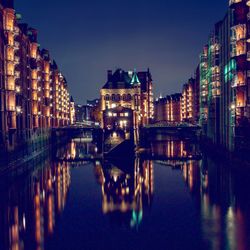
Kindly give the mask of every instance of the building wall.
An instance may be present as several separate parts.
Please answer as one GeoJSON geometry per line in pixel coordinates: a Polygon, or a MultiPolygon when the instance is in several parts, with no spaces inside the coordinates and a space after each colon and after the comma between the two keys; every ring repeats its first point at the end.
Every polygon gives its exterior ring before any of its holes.
{"type": "Polygon", "coordinates": [[[68,125],[70,121],[69,93],[67,89],[67,83],[65,79],[58,69],[52,62],[48,50],[40,50],[38,43],[36,30],[21,22],[16,15],[15,11],[11,2],[6,3],[3,7],[0,3],[0,35],[1,33],[0,45],[0,132],[1,150],[12,151],[31,140],[35,140],[37,134],[42,135],[43,133],[37,133],[37,130],[42,131],[53,127],[64,126],[68,125]]]}
{"type": "Polygon", "coordinates": [[[167,98],[160,98],[154,102],[155,109],[154,118],[154,122],[163,122],[168,120],[167,113],[167,98]]]}
{"type": "Polygon", "coordinates": [[[130,108],[134,110],[139,108],[137,100],[139,100],[140,92],[139,88],[127,89],[123,88],[125,89],[119,88],[121,89],[101,89],[101,104],[102,110],[113,108],[118,106],[122,106],[128,108],[130,108]]]}
{"type": "Polygon", "coordinates": [[[221,25],[221,21],[220,23],[216,24],[214,30],[211,34],[209,38],[208,45],[208,69],[207,73],[208,91],[208,96],[207,100],[208,106],[207,132],[207,136],[215,143],[219,143],[220,123],[220,109],[221,87],[221,73],[220,75],[221,69],[220,60],[221,46],[219,43],[218,34],[218,30],[221,25]]]}
{"type": "Polygon", "coordinates": [[[165,98],[160,98],[157,100],[156,100],[154,104],[155,108],[155,117],[154,122],[159,122],[176,123],[180,123],[181,121],[181,101],[182,97],[181,94],[174,94],[170,96],[166,96],[165,98]]]}
{"type": "Polygon", "coordinates": [[[0,35],[2,39],[0,39],[0,149],[3,148],[5,139],[5,134],[2,132],[6,130],[6,126],[5,105],[5,96],[4,85],[5,87],[4,78],[4,62],[5,64],[4,58],[5,40],[3,39],[4,37],[3,17],[3,8],[1,4],[0,5],[0,35]]]}
{"type": "Polygon", "coordinates": [[[249,42],[250,34],[249,3],[248,0],[244,0],[240,1],[229,1],[230,9],[232,11],[231,32],[231,60],[233,60],[236,69],[233,73],[232,82],[231,87],[232,85],[231,120],[231,124],[232,122],[234,141],[230,144],[234,145],[231,147],[240,151],[249,148],[250,144],[249,142],[250,138],[249,132],[250,122],[250,77],[249,71],[250,67],[250,46],[249,42]]]}
{"type": "Polygon", "coordinates": [[[233,151],[234,146],[233,139],[233,131],[231,111],[232,95],[231,80],[232,82],[233,71],[235,70],[235,66],[234,60],[231,60],[231,47],[230,49],[231,44],[230,40],[231,18],[231,11],[228,11],[221,23],[218,34],[219,42],[221,46],[220,51],[221,78],[221,87],[220,110],[220,144],[233,151]]]}
{"type": "Polygon", "coordinates": [[[199,116],[198,110],[199,106],[199,81],[198,81],[194,78],[190,78],[187,83],[183,85],[181,103],[181,121],[183,122],[187,122],[192,124],[196,124],[198,122],[199,116]]]}
{"type": "MultiPolygon", "coordinates": [[[[151,75],[149,71],[143,72],[131,72],[133,71],[126,72],[120,69],[118,69],[114,74],[110,71],[108,71],[108,77],[107,82],[101,90],[100,92],[101,98],[101,109],[103,114],[105,110],[119,107],[119,106],[133,110],[134,114],[134,121],[133,123],[135,127],[147,125],[153,120],[154,112],[152,84],[151,75]]],[[[104,126],[104,124],[101,125],[104,126]]]]}
{"type": "Polygon", "coordinates": [[[250,136],[248,131],[250,126],[249,91],[249,82],[250,77],[248,68],[250,64],[249,54],[250,48],[249,42],[250,34],[250,20],[248,16],[249,11],[249,7],[246,0],[238,1],[230,0],[228,10],[224,18],[214,26],[214,29],[209,38],[208,43],[204,48],[200,58],[200,93],[201,97],[200,116],[200,123],[203,128],[203,133],[214,142],[222,145],[229,150],[246,150],[250,146],[249,142],[250,136]]]}

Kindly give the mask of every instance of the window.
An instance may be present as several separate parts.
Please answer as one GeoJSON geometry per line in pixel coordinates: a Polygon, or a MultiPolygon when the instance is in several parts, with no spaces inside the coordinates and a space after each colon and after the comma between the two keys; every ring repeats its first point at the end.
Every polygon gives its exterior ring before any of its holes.
{"type": "Polygon", "coordinates": [[[121,96],[119,94],[116,96],[116,100],[119,102],[121,100],[121,96]]]}

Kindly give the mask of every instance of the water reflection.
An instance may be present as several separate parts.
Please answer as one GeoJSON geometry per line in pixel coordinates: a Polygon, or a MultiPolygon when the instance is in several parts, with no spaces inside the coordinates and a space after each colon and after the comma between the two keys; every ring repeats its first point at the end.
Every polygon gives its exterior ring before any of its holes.
{"type": "Polygon", "coordinates": [[[183,164],[181,168],[184,180],[188,187],[192,195],[197,200],[197,206],[200,207],[201,227],[203,238],[208,249],[249,249],[250,243],[249,233],[250,205],[250,197],[247,191],[250,187],[249,182],[249,173],[245,174],[238,172],[232,171],[229,165],[225,165],[225,163],[211,161],[211,159],[204,157],[201,162],[190,161],[183,164]]]}
{"type": "Polygon", "coordinates": [[[1,199],[0,200],[0,225],[1,231],[0,235],[1,239],[1,249],[43,249],[44,245],[44,238],[52,236],[56,222],[56,218],[60,215],[63,210],[66,203],[68,191],[70,184],[70,168],[67,164],[54,163],[48,167],[47,162],[40,170],[36,171],[25,177],[16,181],[6,188],[0,190],[1,199]]]}
{"type": "Polygon", "coordinates": [[[164,158],[175,159],[182,158],[180,159],[196,158],[200,156],[200,153],[198,145],[190,140],[184,140],[176,139],[170,139],[157,141],[153,141],[151,144],[151,148],[152,156],[157,159],[164,158]]]}
{"type": "Polygon", "coordinates": [[[55,156],[55,160],[58,161],[63,160],[61,161],[68,162],[72,162],[72,163],[81,161],[94,159],[101,158],[101,154],[102,148],[95,143],[90,139],[86,138],[82,139],[80,138],[76,138],[71,141],[66,147],[62,147],[56,150],[55,156]]]}
{"type": "Polygon", "coordinates": [[[132,228],[138,228],[138,227],[142,221],[144,209],[150,207],[152,202],[154,181],[153,170],[153,165],[152,161],[142,161],[139,159],[132,161],[127,161],[122,164],[118,163],[104,162],[103,166],[96,164],[95,170],[96,178],[101,186],[102,194],[102,210],[105,215],[110,215],[112,219],[130,226],[132,228]]]}
{"type": "MultiPolygon", "coordinates": [[[[232,171],[228,165],[219,161],[213,161],[204,154],[201,160],[193,160],[192,156],[198,154],[197,147],[188,145],[183,141],[169,141],[152,144],[152,150],[155,154],[167,156],[165,161],[161,156],[159,161],[154,160],[133,159],[114,161],[96,160],[86,167],[82,162],[77,164],[82,168],[72,169],[75,163],[66,161],[87,155],[97,156],[96,145],[85,141],[73,141],[64,148],[58,150],[57,155],[59,161],[48,159],[39,164],[33,162],[35,169],[22,176],[9,181],[2,180],[0,188],[0,249],[46,249],[46,245],[53,249],[49,242],[53,239],[60,220],[65,220],[67,216],[63,213],[64,209],[68,204],[68,209],[73,217],[78,215],[77,207],[67,202],[71,194],[70,190],[74,184],[80,195],[83,189],[88,191],[90,183],[85,181],[81,186],[73,179],[72,171],[79,171],[85,168],[93,166],[94,174],[89,177],[97,182],[96,188],[100,194],[100,200],[98,200],[103,218],[109,219],[102,221],[92,221],[96,225],[106,225],[105,238],[110,238],[109,228],[114,226],[119,234],[136,230],[141,239],[138,240],[140,246],[145,238],[143,232],[152,231],[162,232],[162,227],[169,232],[175,230],[177,235],[183,234],[184,228],[183,221],[189,220],[188,223],[198,225],[198,234],[189,236],[191,246],[194,241],[202,241],[202,249],[248,249],[250,245],[250,211],[249,174],[241,171],[232,171]],[[175,217],[173,230],[173,225],[164,224],[163,218],[168,219],[168,214],[157,215],[159,205],[161,211],[169,211],[169,206],[177,206],[179,196],[186,201],[182,204],[184,210],[189,209],[189,214],[179,214],[175,217]],[[166,190],[160,183],[177,182],[182,178],[183,189],[177,186],[170,190],[166,190]],[[188,156],[188,158],[176,158],[176,156],[188,156]],[[149,223],[151,216],[155,219],[149,223]],[[169,196],[168,192],[177,198],[169,196]],[[166,202],[171,199],[171,204],[166,202]]],[[[67,228],[66,233],[59,236],[67,242],[67,228]]],[[[151,249],[153,248],[146,245],[143,249],[151,249]]],[[[62,243],[55,240],[57,244],[62,247],[62,243]]],[[[89,228],[83,226],[83,230],[89,230],[89,228]]],[[[183,249],[185,249],[187,243],[183,243],[183,249]]],[[[82,214],[82,218],[89,215],[82,214]]],[[[76,204],[80,200],[74,200],[76,204]]],[[[93,199],[97,197],[89,197],[93,199]]],[[[161,237],[160,233],[157,237],[161,237]]]]}

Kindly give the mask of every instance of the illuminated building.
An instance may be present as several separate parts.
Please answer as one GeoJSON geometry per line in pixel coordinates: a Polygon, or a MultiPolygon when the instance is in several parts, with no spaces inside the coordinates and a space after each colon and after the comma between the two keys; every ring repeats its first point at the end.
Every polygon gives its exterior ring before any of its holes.
{"type": "Polygon", "coordinates": [[[219,22],[215,24],[213,31],[210,36],[208,43],[204,48],[201,54],[200,59],[200,123],[203,129],[204,135],[214,143],[219,144],[232,151],[241,151],[249,149],[249,125],[250,114],[249,101],[249,68],[249,52],[249,36],[248,32],[250,27],[249,18],[249,1],[245,0],[229,0],[229,8],[224,18],[219,22]]]}
{"type": "Polygon", "coordinates": [[[235,60],[231,59],[231,43],[230,39],[231,21],[232,13],[231,15],[231,10],[229,10],[220,24],[219,37],[218,35],[220,46],[221,44],[220,51],[221,79],[221,86],[220,109],[220,144],[232,151],[234,150],[234,110],[232,113],[232,106],[233,90],[232,86],[233,76],[235,74],[236,66],[235,60]]]}
{"type": "Polygon", "coordinates": [[[75,108],[75,103],[72,96],[71,95],[70,104],[70,123],[71,125],[75,124],[76,119],[75,108]]]}
{"type": "Polygon", "coordinates": [[[250,137],[249,133],[250,121],[250,90],[249,92],[250,84],[250,76],[249,72],[250,60],[250,49],[249,45],[250,39],[250,32],[249,34],[250,27],[249,10],[250,4],[249,0],[245,0],[237,1],[229,0],[230,11],[232,12],[231,29],[231,35],[230,39],[231,45],[231,64],[228,65],[227,69],[232,68],[231,70],[232,76],[230,80],[232,89],[231,92],[232,97],[230,106],[231,114],[231,130],[234,137],[234,140],[231,147],[240,151],[249,148],[249,141],[250,137]]]}
{"type": "Polygon", "coordinates": [[[181,121],[190,123],[195,124],[198,122],[199,118],[199,114],[198,110],[199,106],[199,83],[196,79],[192,78],[190,78],[187,83],[183,85],[181,103],[181,121]]]}
{"type": "Polygon", "coordinates": [[[87,100],[87,106],[89,106],[90,110],[90,120],[96,123],[97,123],[101,124],[102,120],[101,103],[100,99],[96,99],[92,100],[87,100]]]}
{"type": "Polygon", "coordinates": [[[75,111],[76,121],[77,123],[81,123],[86,122],[90,124],[92,122],[101,124],[101,120],[102,120],[101,116],[102,114],[100,104],[101,106],[100,99],[95,99],[93,100],[87,100],[87,104],[83,105],[75,105],[75,111]]]}
{"type": "MultiPolygon", "coordinates": [[[[116,108],[119,106],[133,110],[133,123],[134,127],[144,126],[150,123],[153,118],[153,103],[152,82],[152,78],[149,70],[146,72],[136,72],[130,71],[126,72],[118,68],[113,74],[112,71],[108,71],[108,78],[106,83],[101,90],[101,109],[103,113],[106,109],[110,109],[116,108]]],[[[105,123],[101,125],[105,128],[105,123]]]]}
{"type": "Polygon", "coordinates": [[[201,90],[200,97],[201,106],[200,113],[201,113],[200,120],[203,130],[207,137],[214,143],[219,143],[220,129],[220,108],[221,86],[221,69],[220,60],[221,50],[221,46],[219,42],[219,34],[221,27],[221,21],[215,25],[214,30],[211,34],[209,38],[208,45],[204,46],[203,51],[200,56],[200,92],[201,90]]]}
{"type": "Polygon", "coordinates": [[[40,48],[37,38],[37,30],[29,27],[28,24],[21,23],[21,16],[15,13],[13,5],[13,1],[0,1],[0,30],[1,34],[4,39],[0,39],[0,56],[1,54],[0,64],[2,75],[0,79],[0,131],[1,150],[13,151],[23,145],[31,144],[48,137],[48,129],[53,127],[64,126],[68,125],[70,121],[70,108],[69,95],[65,78],[62,75],[50,58],[49,51],[40,48]],[[54,77],[56,71],[59,77],[54,77]]]}
{"type": "Polygon", "coordinates": [[[154,111],[155,109],[154,117],[154,121],[157,122],[162,122],[167,121],[167,97],[162,98],[162,97],[158,98],[157,98],[154,103],[154,111]]]}
{"type": "Polygon", "coordinates": [[[208,45],[204,46],[203,50],[200,56],[200,123],[203,129],[204,133],[206,133],[206,128],[208,116],[208,82],[207,78],[208,64],[208,45]]]}
{"type": "Polygon", "coordinates": [[[121,130],[125,131],[125,133],[134,127],[133,122],[133,113],[131,109],[120,106],[117,107],[112,109],[107,109],[104,111],[103,112],[103,121],[105,125],[104,129],[116,131],[117,130],[121,130]]]}
{"type": "Polygon", "coordinates": [[[160,98],[155,101],[155,122],[161,122],[176,123],[185,122],[193,124],[197,124],[199,119],[200,95],[200,78],[199,80],[200,72],[198,67],[197,69],[195,78],[190,78],[187,83],[183,85],[182,94],[175,94],[168,96],[164,98],[160,98]]]}
{"type": "MultiPolygon", "coordinates": [[[[5,131],[6,129],[6,124],[5,117],[6,119],[5,110],[5,90],[4,92],[5,83],[3,75],[1,73],[0,82],[0,131],[5,131]]],[[[5,48],[5,44],[4,39],[0,39],[0,72],[4,72],[4,63],[5,65],[4,57],[5,51],[4,53],[5,48]]],[[[4,33],[3,12],[4,10],[2,5],[0,3],[0,33],[2,37],[4,33]]],[[[4,137],[4,133],[0,133],[0,149],[1,151],[4,147],[4,143],[5,139],[4,137]]]]}
{"type": "Polygon", "coordinates": [[[154,104],[154,110],[155,114],[154,121],[157,122],[179,123],[181,122],[181,94],[173,94],[173,95],[162,98],[157,99],[154,104]]]}

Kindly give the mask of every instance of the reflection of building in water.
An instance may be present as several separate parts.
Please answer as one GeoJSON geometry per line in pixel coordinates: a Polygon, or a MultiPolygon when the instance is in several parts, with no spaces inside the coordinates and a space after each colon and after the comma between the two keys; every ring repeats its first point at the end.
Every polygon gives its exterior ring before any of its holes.
{"type": "Polygon", "coordinates": [[[197,199],[197,203],[200,207],[203,236],[205,242],[209,249],[248,249],[248,239],[247,235],[250,218],[249,202],[250,196],[245,190],[249,190],[249,178],[244,177],[240,175],[239,181],[231,172],[230,169],[217,163],[216,164],[206,158],[202,162],[194,161],[190,161],[183,164],[182,169],[184,179],[194,198],[197,199]],[[244,179],[248,179],[245,182],[244,179]]]}
{"type": "Polygon", "coordinates": [[[79,140],[77,139],[72,140],[66,147],[63,147],[59,149],[57,149],[56,156],[57,159],[72,160],[79,159],[79,158],[83,159],[86,157],[90,157],[88,158],[94,157],[100,154],[101,150],[101,146],[99,146],[95,143],[85,142],[87,141],[81,140],[79,137],[79,140]]]}
{"type": "Polygon", "coordinates": [[[130,224],[131,227],[136,227],[141,223],[143,216],[143,209],[150,206],[152,201],[153,191],[153,183],[154,179],[153,172],[153,163],[150,161],[140,161],[138,158],[134,163],[134,171],[128,171],[123,168],[118,168],[111,164],[106,163],[103,167],[99,164],[97,164],[95,169],[96,173],[96,177],[98,181],[102,187],[102,209],[104,214],[107,214],[121,218],[122,222],[124,223],[130,224]]]}
{"type": "Polygon", "coordinates": [[[183,175],[184,179],[188,186],[191,192],[196,192],[196,193],[200,191],[200,161],[195,161],[191,160],[183,163],[182,168],[183,175]]]}
{"type": "Polygon", "coordinates": [[[55,163],[51,168],[49,167],[35,171],[28,179],[22,180],[16,182],[6,190],[1,187],[0,214],[0,236],[1,246],[5,249],[43,249],[45,238],[52,234],[55,226],[56,216],[60,214],[64,208],[70,183],[70,174],[69,167],[64,164],[59,164],[55,163]]]}
{"type": "Polygon", "coordinates": [[[10,249],[20,249],[22,244],[21,240],[20,242],[19,227],[20,227],[19,222],[18,207],[14,207],[11,212],[10,210],[9,213],[10,217],[9,218],[11,222],[9,227],[10,245],[10,249]]]}
{"type": "Polygon", "coordinates": [[[181,140],[180,139],[176,140],[170,138],[165,140],[159,141],[154,141],[151,143],[151,147],[152,155],[156,157],[177,158],[185,158],[190,157],[197,156],[199,153],[197,149],[197,145],[193,144],[189,141],[181,140]]]}

